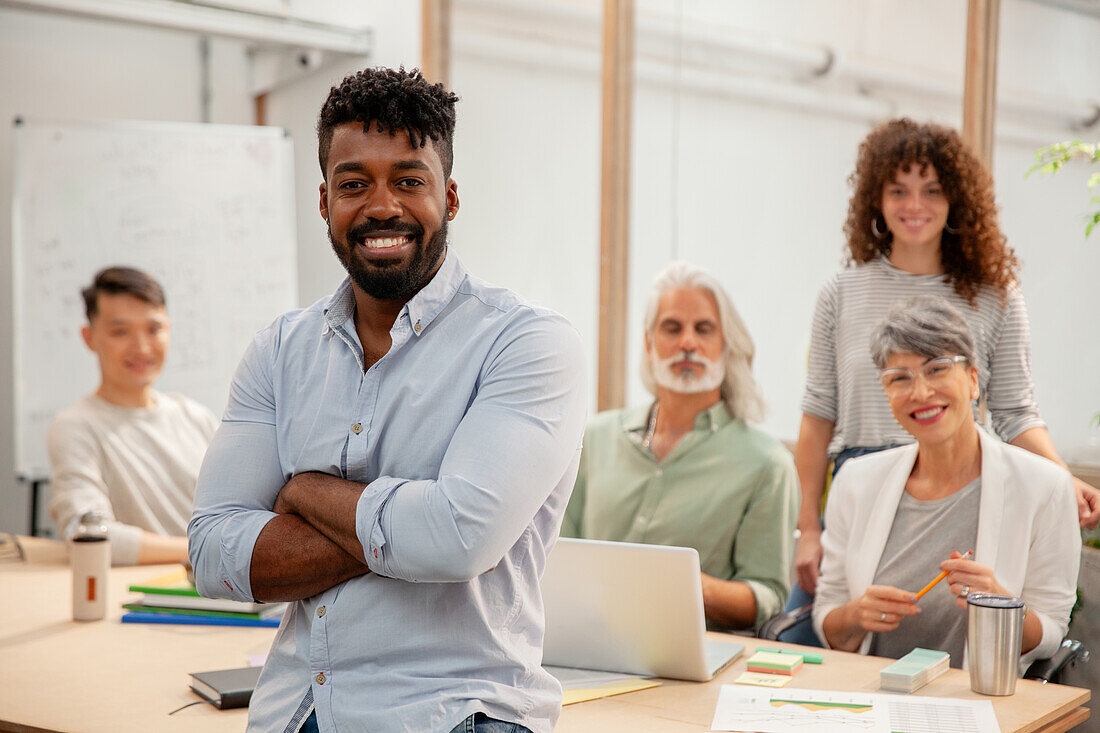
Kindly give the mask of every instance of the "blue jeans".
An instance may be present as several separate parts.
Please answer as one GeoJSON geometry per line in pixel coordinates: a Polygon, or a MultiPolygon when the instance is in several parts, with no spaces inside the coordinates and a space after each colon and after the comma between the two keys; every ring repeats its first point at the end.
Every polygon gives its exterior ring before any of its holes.
{"type": "MultiPolygon", "coordinates": [[[[470,716],[454,728],[450,733],[531,733],[529,729],[520,725],[490,718],[481,712],[470,716]]],[[[318,725],[315,710],[304,722],[300,733],[319,733],[318,725]]]]}
{"type": "Polygon", "coordinates": [[[521,725],[490,718],[483,713],[477,713],[470,716],[452,729],[451,733],[532,733],[529,729],[521,725]]]}
{"type": "MultiPolygon", "coordinates": [[[[810,620],[791,627],[779,635],[780,641],[816,647],[823,646],[816,634],[810,620]]],[[[854,447],[843,450],[834,460],[832,475],[834,479],[842,464],[849,459],[897,447],[896,444],[878,447],[854,447]]],[[[815,597],[803,589],[795,582],[783,612],[787,613],[813,603],[815,597]]],[[[822,528],[824,524],[822,519],[822,528]]]]}

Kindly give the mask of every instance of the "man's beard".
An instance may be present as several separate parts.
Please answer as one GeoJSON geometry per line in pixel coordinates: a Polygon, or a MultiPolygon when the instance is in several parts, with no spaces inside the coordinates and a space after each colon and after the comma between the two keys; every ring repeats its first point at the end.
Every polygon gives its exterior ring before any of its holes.
{"type": "Polygon", "coordinates": [[[427,282],[442,256],[447,240],[447,221],[444,217],[435,233],[426,243],[423,239],[424,231],[418,224],[401,222],[396,220],[380,221],[371,220],[354,227],[347,232],[343,243],[338,243],[329,224],[328,235],[333,250],[355,284],[368,295],[380,300],[407,300],[417,293],[427,282]],[[401,260],[370,261],[359,251],[357,242],[376,231],[397,232],[407,234],[412,238],[414,245],[411,256],[407,263],[401,260]]]}
{"type": "Polygon", "coordinates": [[[687,394],[708,392],[721,386],[725,376],[724,358],[720,357],[714,361],[693,352],[681,352],[666,359],[659,359],[651,350],[650,355],[653,377],[656,384],[673,392],[687,394]],[[693,370],[682,370],[674,368],[673,364],[689,361],[703,366],[703,373],[696,377],[693,370]]]}

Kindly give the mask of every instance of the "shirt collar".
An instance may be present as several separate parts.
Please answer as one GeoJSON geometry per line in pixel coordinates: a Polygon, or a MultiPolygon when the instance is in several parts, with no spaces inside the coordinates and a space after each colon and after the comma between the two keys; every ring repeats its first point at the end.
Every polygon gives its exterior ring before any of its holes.
{"type": "MultiPolygon", "coordinates": [[[[448,243],[444,261],[430,281],[408,301],[402,311],[407,317],[414,334],[419,336],[450,301],[467,275],[467,271],[448,243]]],[[[355,309],[355,295],[350,277],[346,277],[324,306],[324,319],[327,327],[334,330],[345,324],[353,316],[355,309]]]]}
{"type": "Polygon", "coordinates": [[[350,277],[346,277],[326,304],[324,308],[324,317],[326,325],[330,329],[335,330],[347,322],[354,312],[355,306],[354,292],[350,277]]]}
{"type": "MultiPolygon", "coordinates": [[[[724,400],[721,399],[713,405],[697,415],[692,430],[716,432],[733,420],[724,400]]],[[[653,403],[646,406],[627,410],[623,414],[622,425],[624,432],[643,434],[648,427],[649,416],[653,403]]]]}
{"type": "Polygon", "coordinates": [[[702,413],[696,417],[695,428],[697,430],[705,429],[715,433],[733,420],[726,403],[724,399],[721,399],[702,413]]]}
{"type": "Polygon", "coordinates": [[[434,319],[452,299],[468,273],[466,269],[448,243],[444,261],[429,283],[425,286],[409,300],[404,309],[414,334],[418,336],[423,333],[434,319]]]}

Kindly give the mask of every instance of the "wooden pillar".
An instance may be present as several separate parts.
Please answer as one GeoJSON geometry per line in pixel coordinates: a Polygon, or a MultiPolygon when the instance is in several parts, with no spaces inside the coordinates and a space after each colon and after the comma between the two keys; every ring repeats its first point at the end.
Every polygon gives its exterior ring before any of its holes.
{"type": "Polygon", "coordinates": [[[963,137],[992,174],[998,39],[1000,0],[969,0],[967,30],[966,62],[963,107],[963,137]]]}
{"type": "Polygon", "coordinates": [[[600,411],[623,407],[626,399],[629,248],[629,223],[634,36],[634,0],[604,0],[603,25],[600,259],[597,406],[600,411]]]}
{"type": "Polygon", "coordinates": [[[452,0],[421,0],[422,8],[422,56],[421,71],[426,78],[433,82],[440,82],[449,87],[450,81],[451,35],[451,20],[452,0]]]}
{"type": "Polygon", "coordinates": [[[267,97],[267,92],[254,96],[254,125],[263,126],[267,124],[266,119],[267,97]]]}

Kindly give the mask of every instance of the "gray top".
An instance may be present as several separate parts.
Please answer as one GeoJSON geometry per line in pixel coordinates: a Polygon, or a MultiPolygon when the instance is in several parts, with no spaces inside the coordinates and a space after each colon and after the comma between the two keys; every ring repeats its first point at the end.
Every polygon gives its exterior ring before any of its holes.
{"type": "Polygon", "coordinates": [[[882,258],[841,271],[822,288],[813,316],[808,373],[801,411],[836,423],[828,451],[830,457],[849,447],[873,447],[911,443],[913,439],[894,419],[870,355],[871,329],[885,318],[891,306],[922,294],[943,297],[961,312],[973,334],[980,388],[986,397],[993,429],[1003,441],[1010,441],[1029,428],[1044,426],[1036,404],[1030,370],[1030,337],[1026,306],[1018,287],[1010,288],[1003,303],[999,293],[991,288],[982,288],[972,307],[942,275],[915,275],[898,269],[882,258]]]}
{"type": "MultiPolygon", "coordinates": [[[[917,592],[941,572],[939,565],[953,549],[962,553],[974,549],[977,536],[981,477],[945,498],[929,501],[916,500],[907,491],[903,493],[873,581],[877,585],[886,585],[917,592]]],[[[946,651],[951,655],[951,667],[961,668],[966,641],[967,611],[958,607],[945,579],[920,599],[921,614],[903,619],[894,632],[873,635],[869,654],[891,658],[900,658],[917,647],[946,651]]]]}

